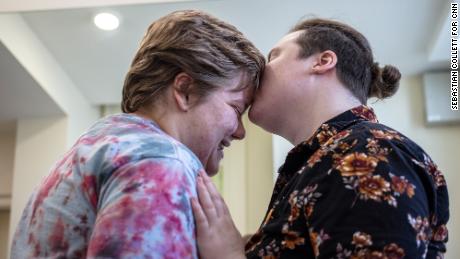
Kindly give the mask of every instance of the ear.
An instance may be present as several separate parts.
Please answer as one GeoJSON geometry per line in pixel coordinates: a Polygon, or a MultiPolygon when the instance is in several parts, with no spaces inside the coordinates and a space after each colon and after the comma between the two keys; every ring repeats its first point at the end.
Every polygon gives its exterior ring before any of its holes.
{"type": "Polygon", "coordinates": [[[336,67],[337,63],[337,58],[336,53],[330,50],[327,50],[320,53],[316,54],[316,56],[314,64],[312,69],[314,73],[323,74],[330,71],[336,67]]]}
{"type": "Polygon", "coordinates": [[[191,108],[192,104],[191,92],[193,85],[193,80],[194,79],[187,74],[188,73],[182,72],[177,75],[176,76],[173,82],[172,89],[174,98],[179,109],[185,112],[186,112],[191,108]]]}

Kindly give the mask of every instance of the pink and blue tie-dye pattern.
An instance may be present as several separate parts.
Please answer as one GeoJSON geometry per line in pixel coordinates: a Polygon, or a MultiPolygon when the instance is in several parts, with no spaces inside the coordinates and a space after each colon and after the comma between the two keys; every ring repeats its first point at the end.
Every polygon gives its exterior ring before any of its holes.
{"type": "Polygon", "coordinates": [[[202,165],[194,154],[182,144],[164,133],[152,122],[134,115],[120,114],[105,118],[99,121],[86,133],[76,143],[56,165],[34,193],[26,207],[14,237],[11,258],[33,258],[42,257],[79,258],[197,258],[194,222],[189,199],[196,196],[195,178],[202,165]]]}

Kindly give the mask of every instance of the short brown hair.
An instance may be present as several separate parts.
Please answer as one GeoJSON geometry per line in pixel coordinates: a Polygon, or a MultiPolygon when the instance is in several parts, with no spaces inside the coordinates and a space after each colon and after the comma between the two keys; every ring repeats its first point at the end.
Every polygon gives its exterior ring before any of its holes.
{"type": "Polygon", "coordinates": [[[299,22],[290,32],[302,31],[297,40],[297,43],[301,48],[300,58],[306,58],[313,54],[328,50],[332,51],[336,54],[338,59],[336,69],[339,80],[359,99],[361,103],[366,104],[369,97],[376,97],[382,99],[392,96],[398,89],[401,76],[400,72],[396,67],[389,65],[380,68],[378,64],[373,61],[373,54],[369,42],[362,34],[353,28],[345,24],[330,20],[314,18],[316,19],[309,19],[299,22]]]}
{"type": "Polygon", "coordinates": [[[219,83],[232,78],[239,72],[245,73],[246,85],[257,87],[265,62],[264,57],[254,45],[248,40],[235,27],[201,11],[187,10],[174,12],[159,19],[150,25],[133,60],[125,79],[123,90],[122,111],[126,113],[137,111],[142,106],[151,104],[159,94],[165,90],[173,81],[177,74],[184,72],[190,75],[194,80],[192,91],[200,96],[204,96],[219,87],[219,83]]]}

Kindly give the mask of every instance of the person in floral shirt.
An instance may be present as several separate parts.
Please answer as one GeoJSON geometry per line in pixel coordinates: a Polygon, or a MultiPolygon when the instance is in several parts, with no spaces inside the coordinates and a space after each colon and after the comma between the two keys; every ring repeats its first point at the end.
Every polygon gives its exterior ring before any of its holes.
{"type": "Polygon", "coordinates": [[[397,90],[401,76],[397,68],[387,65],[382,68],[375,62],[368,42],[363,35],[346,24],[322,19],[308,19],[299,23],[270,51],[261,84],[249,113],[250,120],[272,133],[282,136],[295,145],[279,170],[279,174],[265,218],[260,227],[243,248],[241,236],[227,233],[236,233],[224,204],[209,181],[199,182],[198,187],[199,200],[192,203],[197,221],[198,241],[200,252],[205,258],[443,258],[448,237],[446,225],[449,218],[449,205],[446,181],[434,162],[416,143],[397,131],[379,123],[372,109],[366,105],[368,98],[375,97],[381,99],[392,96],[397,90]],[[213,237],[213,246],[208,245],[210,236],[213,237]],[[215,214],[224,219],[215,221],[215,214]]]}
{"type": "Polygon", "coordinates": [[[205,169],[209,175],[216,174],[224,149],[235,139],[242,139],[246,133],[240,117],[251,101],[265,62],[264,57],[236,28],[203,12],[190,10],[171,13],[154,22],[149,28],[134,59],[125,81],[122,104],[123,113],[104,118],[95,123],[54,166],[49,174],[32,195],[25,209],[13,239],[11,258],[198,258],[195,235],[195,226],[190,204],[190,198],[196,196],[196,179],[199,171],[205,169]]]}

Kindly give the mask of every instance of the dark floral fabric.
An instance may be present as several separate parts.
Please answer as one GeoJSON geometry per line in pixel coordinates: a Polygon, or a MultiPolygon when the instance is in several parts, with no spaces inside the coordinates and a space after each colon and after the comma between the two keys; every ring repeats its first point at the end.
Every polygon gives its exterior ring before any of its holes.
{"type": "Polygon", "coordinates": [[[310,139],[294,147],[289,153],[284,164],[279,170],[279,174],[265,219],[257,233],[250,239],[246,246],[247,258],[396,258],[443,258],[446,248],[448,233],[446,226],[449,216],[448,194],[445,179],[429,156],[416,144],[400,133],[379,123],[372,109],[366,106],[360,106],[339,115],[323,124],[310,139]]]}

